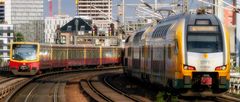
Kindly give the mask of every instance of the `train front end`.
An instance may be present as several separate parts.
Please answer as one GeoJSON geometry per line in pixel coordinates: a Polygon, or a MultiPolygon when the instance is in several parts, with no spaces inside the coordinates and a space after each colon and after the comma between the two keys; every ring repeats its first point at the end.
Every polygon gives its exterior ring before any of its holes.
{"type": "Polygon", "coordinates": [[[15,42],[11,44],[10,53],[10,58],[9,67],[11,71],[14,75],[35,75],[39,70],[39,45],[38,43],[22,42],[15,42]]]}
{"type": "Polygon", "coordinates": [[[193,17],[190,16],[188,20],[186,20],[186,34],[184,38],[184,45],[185,49],[183,59],[184,57],[184,63],[182,68],[183,76],[183,87],[186,89],[190,88],[196,92],[205,92],[207,90],[213,93],[221,93],[227,91],[229,87],[230,73],[230,60],[229,41],[228,34],[225,30],[222,24],[215,16],[205,15],[198,15],[193,17]]]}

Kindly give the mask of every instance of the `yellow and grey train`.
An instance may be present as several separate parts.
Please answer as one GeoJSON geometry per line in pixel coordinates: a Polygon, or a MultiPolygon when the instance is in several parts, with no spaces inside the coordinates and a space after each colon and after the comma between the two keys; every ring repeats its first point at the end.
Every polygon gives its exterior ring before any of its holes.
{"type": "Polygon", "coordinates": [[[130,36],[126,39],[124,59],[124,63],[125,67],[124,72],[128,75],[135,77],[155,83],[160,84],[166,87],[170,87],[179,90],[182,94],[186,94],[191,93],[191,94],[203,92],[209,92],[212,94],[216,94],[221,93],[227,91],[229,87],[230,73],[230,66],[229,35],[227,31],[224,26],[217,17],[211,14],[191,14],[185,13],[169,17],[138,31],[130,36]]]}

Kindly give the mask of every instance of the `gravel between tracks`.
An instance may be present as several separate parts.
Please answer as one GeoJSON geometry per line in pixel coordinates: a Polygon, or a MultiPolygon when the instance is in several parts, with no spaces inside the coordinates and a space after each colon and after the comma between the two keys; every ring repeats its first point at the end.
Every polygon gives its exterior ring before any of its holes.
{"type": "Polygon", "coordinates": [[[65,92],[66,102],[88,102],[88,100],[82,93],[83,89],[82,91],[79,86],[79,80],[80,82],[79,78],[74,78],[76,79],[71,80],[71,84],[67,84],[65,88],[65,92]]]}

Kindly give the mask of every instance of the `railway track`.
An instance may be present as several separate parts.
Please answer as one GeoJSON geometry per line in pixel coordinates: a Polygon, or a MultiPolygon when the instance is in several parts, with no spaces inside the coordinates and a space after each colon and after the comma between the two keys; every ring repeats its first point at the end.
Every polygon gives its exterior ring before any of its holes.
{"type": "Polygon", "coordinates": [[[27,78],[15,78],[11,77],[13,78],[5,78],[1,80],[0,81],[0,101],[4,100],[9,94],[15,90],[18,86],[22,85],[25,81],[30,80],[27,78]]]}
{"type": "Polygon", "coordinates": [[[124,93],[119,90],[118,90],[109,84],[106,79],[108,77],[104,77],[103,80],[97,76],[92,76],[85,80],[81,80],[80,84],[83,89],[88,95],[89,96],[95,101],[104,102],[104,101],[111,102],[121,102],[119,101],[128,102],[141,102],[141,100],[132,97],[124,93]]]}
{"type": "Polygon", "coordinates": [[[236,97],[234,97],[226,93],[222,94],[220,94],[216,96],[210,96],[202,94],[205,96],[196,96],[198,97],[194,96],[179,96],[178,99],[179,102],[240,102],[240,99],[236,97]]]}
{"type": "Polygon", "coordinates": [[[111,68],[95,69],[87,69],[81,70],[65,71],[52,73],[48,73],[48,74],[32,78],[32,80],[27,83],[17,90],[10,95],[9,96],[5,101],[8,102],[41,102],[45,101],[60,102],[65,102],[65,95],[64,91],[67,83],[68,83],[70,79],[86,74],[90,72],[94,72],[93,74],[99,73],[116,69],[117,69],[121,68],[119,67],[115,68],[111,68]]]}
{"type": "MultiPolygon", "coordinates": [[[[77,85],[81,86],[84,91],[84,93],[88,95],[90,99],[90,101],[99,101],[103,102],[106,101],[111,102],[115,101],[134,102],[138,101],[136,102],[145,101],[137,97],[133,96],[132,98],[133,94],[129,95],[115,88],[111,85],[111,78],[105,77],[102,78],[96,77],[103,74],[106,75],[106,73],[111,73],[115,72],[111,70],[105,71],[102,69],[100,69],[104,71],[97,70],[99,71],[94,70],[68,71],[49,74],[39,77],[30,79],[28,78],[30,81],[21,87],[16,89],[13,93],[9,95],[9,97],[4,101],[9,102],[41,102],[45,101],[60,102],[71,102],[65,98],[73,98],[72,93],[70,93],[70,97],[65,97],[66,95],[66,86],[73,84],[77,84],[77,85]],[[76,81],[70,81],[74,79],[76,79],[76,81]],[[103,95],[99,95],[99,94],[99,93],[103,95]]],[[[188,102],[192,101],[207,102],[216,102],[214,101],[221,102],[225,101],[230,102],[239,102],[239,99],[237,100],[232,99],[231,97],[227,96],[227,98],[225,97],[220,97],[208,99],[195,99],[191,100],[179,99],[180,102],[188,102]]],[[[72,102],[76,102],[76,100],[74,101],[70,101],[72,102]]],[[[25,81],[26,83],[26,78],[25,81]]]]}

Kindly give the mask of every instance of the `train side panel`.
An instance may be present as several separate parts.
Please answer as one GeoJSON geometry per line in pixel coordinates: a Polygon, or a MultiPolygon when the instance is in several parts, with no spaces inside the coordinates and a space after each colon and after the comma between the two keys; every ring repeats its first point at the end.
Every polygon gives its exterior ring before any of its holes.
{"type": "Polygon", "coordinates": [[[52,45],[40,45],[41,50],[40,48],[40,55],[39,53],[40,59],[40,67],[41,69],[39,70],[50,68],[52,68],[52,45]]]}

